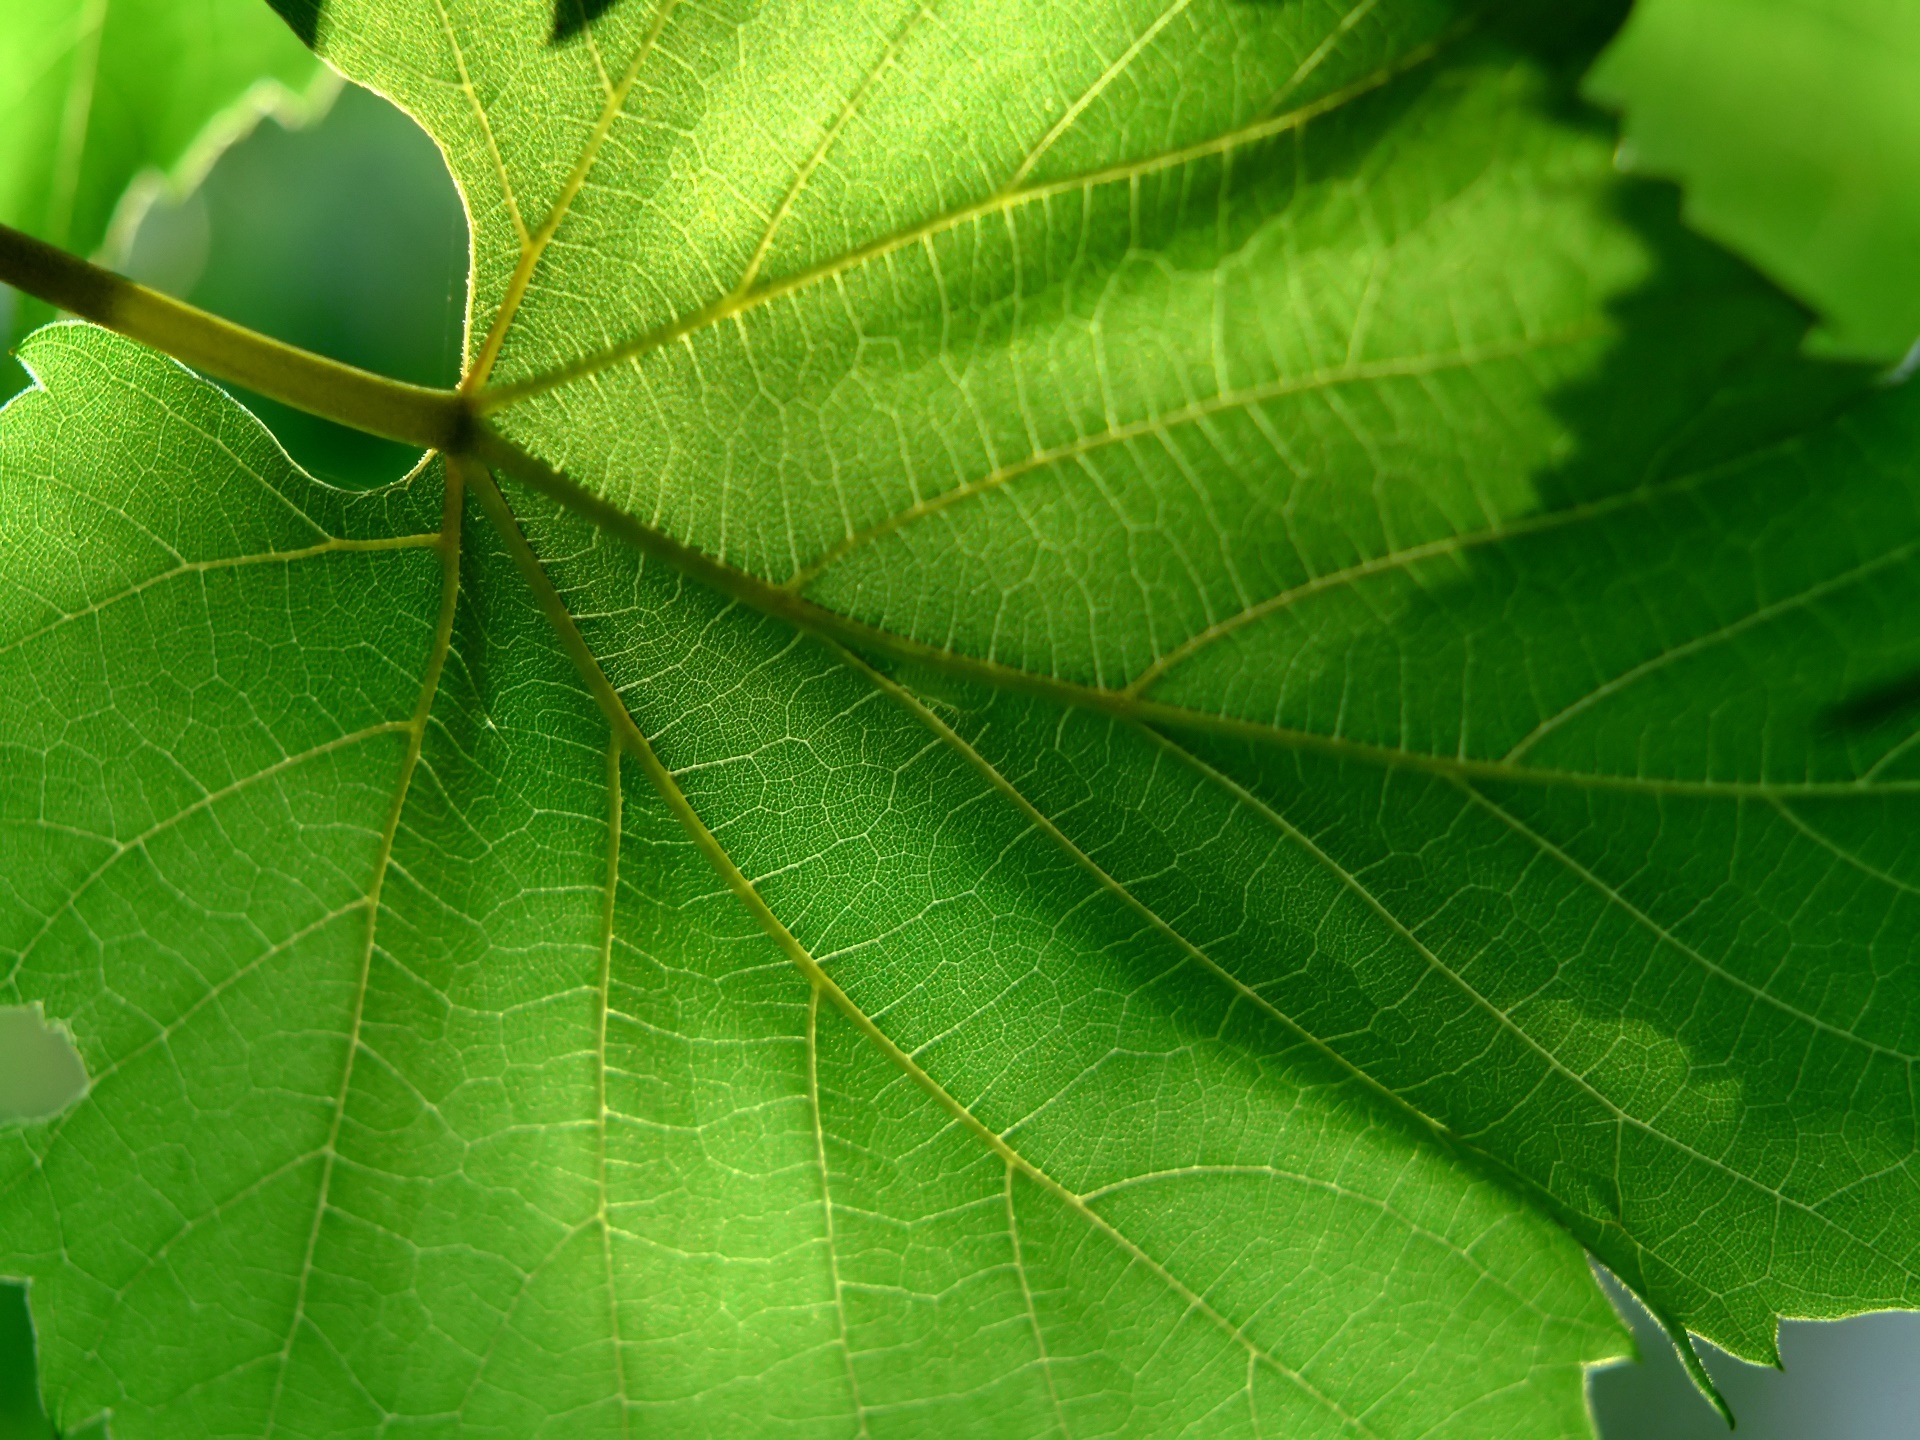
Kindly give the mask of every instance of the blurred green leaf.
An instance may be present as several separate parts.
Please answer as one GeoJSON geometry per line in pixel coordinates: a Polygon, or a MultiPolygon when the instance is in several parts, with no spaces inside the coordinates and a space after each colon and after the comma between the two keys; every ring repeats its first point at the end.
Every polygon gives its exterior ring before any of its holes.
{"type": "Polygon", "coordinates": [[[1920,31],[1920,7],[1909,0],[1637,0],[1630,23],[1593,71],[1587,91],[1624,112],[1623,164],[1641,173],[1676,179],[1685,189],[1687,214],[1702,230],[1747,256],[1822,314],[1825,323],[1813,338],[1820,351],[1849,358],[1898,362],[1920,338],[1920,31]]]}
{"type": "MultiPolygon", "coordinates": [[[[336,79],[263,4],[250,0],[5,0],[0,15],[0,222],[87,256],[103,251],[110,263],[118,259],[148,203],[192,188],[223,149],[269,111],[288,118],[309,115],[332,95],[336,79]]],[[[0,350],[51,316],[45,305],[5,293],[0,302],[0,350]]],[[[0,400],[17,391],[24,378],[11,357],[0,357],[0,400]]]]}

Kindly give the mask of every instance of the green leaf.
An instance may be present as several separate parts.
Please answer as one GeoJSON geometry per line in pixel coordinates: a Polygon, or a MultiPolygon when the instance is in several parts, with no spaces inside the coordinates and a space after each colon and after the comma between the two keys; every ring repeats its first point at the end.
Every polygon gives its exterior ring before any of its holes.
{"type": "Polygon", "coordinates": [[[368,1431],[390,1416],[449,1416],[482,1433],[622,1433],[623,1426],[821,1434],[960,1428],[974,1433],[1269,1427],[1293,1434],[1581,1433],[1580,1364],[1615,1350],[1619,1334],[1574,1245],[1296,1035],[1275,1030],[1012,803],[856,664],[621,553],[607,560],[635,615],[628,663],[702,732],[679,774],[765,888],[860,1008],[887,1023],[884,1049],[810,986],[711,870],[634,762],[610,762],[605,724],[484,525],[466,525],[453,590],[434,541],[438,467],[389,492],[350,497],[305,480],[231,401],[125,342],[74,328],[43,332],[28,353],[47,386],[5,412],[4,473],[46,479],[4,526],[39,582],[8,591],[8,663],[39,690],[8,715],[9,797],[48,797],[3,831],[15,985],[71,1017],[93,1076],[85,1106],[10,1143],[3,1231],[34,1282],[60,1424],[110,1412],[116,1435],[368,1431]],[[125,454],[179,456],[134,484],[125,454]],[[774,828],[732,818],[742,803],[788,812],[774,828]]]}
{"type": "Polygon", "coordinates": [[[1920,8],[1881,0],[1638,0],[1631,22],[1596,68],[1588,88],[1595,97],[1626,112],[1622,161],[1633,169],[1683,182],[1689,218],[1706,232],[1749,257],[1820,312],[1826,322],[1812,339],[1824,353],[1895,362],[1920,340],[1920,166],[1920,104],[1915,104],[1913,77],[1920,64],[1920,8]]]}
{"type": "MultiPolygon", "coordinates": [[[[247,0],[9,0],[0,16],[0,150],[0,221],[87,256],[104,248],[114,256],[154,194],[194,186],[220,152],[264,114],[301,115],[330,96],[334,78],[265,7],[247,0]]],[[[21,323],[36,323],[47,317],[43,306],[25,302],[21,323]]],[[[19,331],[9,328],[0,337],[8,345],[19,331]]]]}
{"type": "Polygon", "coordinates": [[[1582,1368],[1624,1348],[1581,1245],[1680,1326],[1765,1359],[1777,1319],[1920,1303],[1911,1066],[1920,1026],[1913,917],[1920,401],[1796,359],[1801,313],[1612,172],[1610,129],[1572,98],[1609,16],[1500,21],[1417,0],[1321,5],[615,5],[570,24],[537,6],[333,2],[307,18],[328,58],[411,109],[444,147],[475,224],[470,386],[492,419],[468,453],[360,495],[303,476],[238,406],[176,366],[85,326],[44,330],[27,352],[42,383],[0,425],[0,995],[68,1025],[93,1084],[65,1116],[0,1134],[0,1272],[28,1274],[58,1423],[110,1414],[115,1437],[377,1433],[405,1423],[463,1433],[1585,1435],[1582,1368]]]}

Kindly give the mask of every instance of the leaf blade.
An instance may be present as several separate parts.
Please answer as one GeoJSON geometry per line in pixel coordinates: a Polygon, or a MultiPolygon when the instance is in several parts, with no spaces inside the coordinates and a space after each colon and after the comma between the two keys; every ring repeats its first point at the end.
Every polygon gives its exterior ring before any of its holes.
{"type": "MultiPolygon", "coordinates": [[[[984,88],[980,75],[1037,77],[1031,50],[978,55],[953,15],[904,7],[820,34],[819,16],[612,7],[558,46],[545,17],[475,4],[327,11],[322,47],[414,107],[445,145],[476,219],[476,311],[500,337],[493,448],[530,551],[471,527],[445,673],[398,826],[361,1034],[334,1020],[340,1160],[272,1343],[221,1374],[223,1414],[354,1434],[400,1415],[519,1432],[751,1426],[770,1431],[1585,1433],[1580,1376],[1620,1335],[1573,1243],[1588,1244],[1677,1322],[1764,1357],[1776,1316],[1912,1302],[1909,891],[1910,720],[1899,700],[1914,523],[1909,402],[1797,364],[1798,313],[1609,177],[1604,129],[1568,101],[1584,45],[1503,22],[1456,36],[1447,7],[1125,7],[1101,18],[998,0],[966,18],[1071,36],[1072,85],[984,88]],[[649,329],[671,336],[623,369],[565,369],[649,329]],[[822,281],[736,313],[740,279],[822,281]],[[1053,186],[1024,233],[996,185],[1053,186]],[[1270,125],[1262,168],[1221,136],[1270,125]]],[[[21,1178],[8,1204],[50,1235],[60,1208],[21,1178]]],[[[194,1432],[176,1395],[142,1401],[151,1433],[194,1432]]],[[[147,1312],[96,1302],[90,1322],[133,1335],[147,1312]]],[[[79,1294],[54,1244],[19,1261],[79,1294]]]]}

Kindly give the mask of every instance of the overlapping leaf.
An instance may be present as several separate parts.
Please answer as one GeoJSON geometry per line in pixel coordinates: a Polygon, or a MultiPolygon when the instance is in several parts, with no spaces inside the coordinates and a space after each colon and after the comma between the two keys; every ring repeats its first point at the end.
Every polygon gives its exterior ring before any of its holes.
{"type": "Polygon", "coordinates": [[[1920,14],[1912,6],[1868,0],[1639,0],[1631,23],[1594,72],[1590,88],[1597,98],[1624,111],[1623,159],[1635,169],[1683,181],[1690,216],[1702,229],[1747,255],[1821,312],[1826,322],[1813,338],[1830,353],[1899,362],[1920,340],[1920,205],[1910,178],[1920,160],[1920,106],[1914,102],[1912,78],[1920,59],[1920,14]]]}
{"type": "Polygon", "coordinates": [[[1612,178],[1609,133],[1569,95],[1604,25],[1520,24],[1431,4],[1086,6],[616,7],[569,27],[542,8],[335,3],[300,17],[326,55],[409,105],[445,147],[475,220],[473,367],[527,542],[439,517],[444,470],[353,500],[306,481],[218,396],[93,331],[50,331],[37,354],[49,386],[5,416],[9,682],[33,699],[6,721],[9,985],[72,1021],[96,1078],[79,1111],[16,1140],[3,1201],[68,1421],[110,1408],[118,1434],[367,1433],[407,1420],[482,1432],[1579,1434],[1579,1367],[1618,1344],[1575,1239],[1681,1324],[1765,1356],[1776,1317],[1915,1303],[1913,711],[1916,491],[1914,404],[1797,365],[1798,313],[1612,178]]]}

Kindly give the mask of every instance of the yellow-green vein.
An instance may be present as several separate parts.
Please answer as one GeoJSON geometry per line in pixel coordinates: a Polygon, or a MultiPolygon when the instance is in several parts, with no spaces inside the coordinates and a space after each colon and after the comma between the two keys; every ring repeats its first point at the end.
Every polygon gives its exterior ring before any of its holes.
{"type": "Polygon", "coordinates": [[[1126,162],[1020,190],[998,194],[942,214],[746,292],[724,296],[661,327],[532,377],[475,391],[476,412],[483,416],[664,348],[694,334],[908,248],[924,244],[937,235],[1068,194],[1137,181],[1149,175],[1218,157],[1302,127],[1382,87],[1437,55],[1440,42],[1420,46],[1360,80],[1283,115],[1249,122],[1219,135],[1142,160],[1126,162]]]}
{"type": "Polygon", "coordinates": [[[298,549],[182,563],[116,591],[74,611],[68,612],[0,646],[1,657],[72,623],[97,614],[160,585],[185,576],[276,563],[290,563],[335,553],[362,553],[433,547],[439,540],[433,532],[407,536],[361,540],[337,539],[298,549]]]}
{"type": "Polygon", "coordinates": [[[599,942],[598,970],[595,989],[595,1060],[594,1064],[597,1198],[596,1213],[606,1285],[615,1379],[621,1406],[621,1436],[631,1440],[631,1393],[627,1377],[616,1263],[613,1255],[608,1146],[609,1110],[607,1088],[609,1023],[611,1007],[612,958],[620,867],[624,801],[621,764],[624,747],[618,734],[610,732],[605,768],[607,795],[607,851],[599,942]]]}
{"type": "Polygon", "coordinates": [[[354,988],[341,1076],[324,1149],[311,1226],[304,1250],[288,1332],[280,1352],[267,1413],[265,1440],[270,1440],[276,1429],[295,1342],[306,1319],[306,1301],[323,1224],[329,1206],[332,1180],[357,1058],[362,1042],[362,1026],[378,929],[381,897],[403,811],[418,764],[442,673],[450,649],[460,587],[461,537],[465,487],[461,464],[449,460],[446,471],[439,549],[442,565],[439,614],[415,708],[406,726],[408,741],[385,822],[368,892],[366,932],[354,988]]]}
{"type": "Polygon", "coordinates": [[[1004,1164],[1004,1199],[1007,1229],[1014,1270],[1019,1282],[1025,1310],[1057,1429],[1064,1440],[1073,1440],[1053,1375],[1053,1364],[1038,1314],[1028,1274],[1019,1228],[1014,1189],[1017,1169],[1010,1161],[1004,1164]]]}
{"type": "Polygon", "coordinates": [[[823,1238],[843,1369],[860,1437],[867,1437],[870,1432],[854,1362],[836,1239],[831,1175],[827,1154],[818,1075],[818,1014],[821,989],[816,983],[809,990],[806,1033],[807,1090],[816,1164],[819,1172],[823,1238]]]}
{"type": "Polygon", "coordinates": [[[937,8],[938,0],[927,0],[909,16],[887,43],[880,58],[867,72],[853,93],[823,132],[814,150],[798,170],[788,189],[764,228],[763,233],[732,292],[732,298],[738,299],[749,293],[781,227],[817,169],[874,86],[895,61],[910,35],[937,8]]]}
{"type": "Polygon", "coordinates": [[[142,848],[158,836],[244,790],[318,758],[383,735],[405,733],[409,730],[408,722],[393,721],[375,724],[337,737],[296,754],[290,755],[217,789],[208,791],[177,811],[128,840],[112,844],[109,854],[68,893],[60,906],[53,910],[23,947],[4,980],[11,984],[32,952],[65,913],[126,855],[142,848]]]}
{"type": "Polygon", "coordinates": [[[609,91],[598,120],[548,216],[536,233],[528,234],[516,208],[513,213],[520,240],[520,255],[504,295],[466,377],[462,383],[463,391],[473,392],[486,384],[534,272],[585,183],[645,61],[679,1],[658,0],[652,25],[623,76],[609,91]]]}

